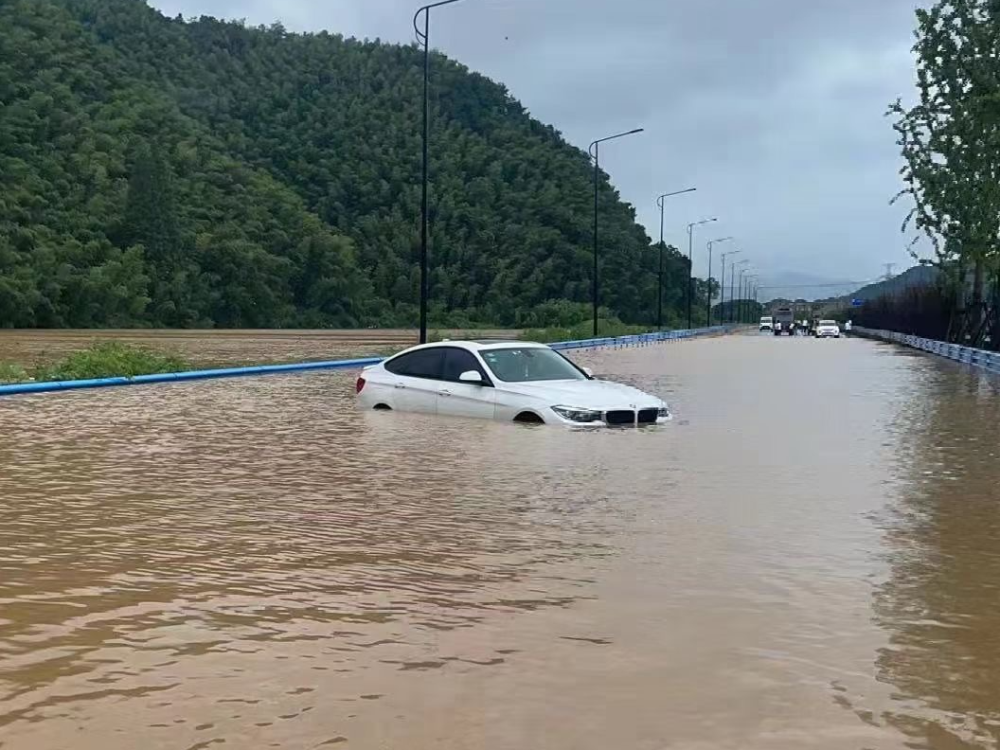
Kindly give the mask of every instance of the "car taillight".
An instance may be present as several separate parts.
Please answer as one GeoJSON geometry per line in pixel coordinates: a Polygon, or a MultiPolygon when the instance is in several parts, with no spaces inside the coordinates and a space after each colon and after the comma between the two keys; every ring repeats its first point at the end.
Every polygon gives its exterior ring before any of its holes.
{"type": "Polygon", "coordinates": [[[359,394],[362,392],[366,384],[366,381],[363,376],[359,376],[356,382],[356,393],[359,394]]]}

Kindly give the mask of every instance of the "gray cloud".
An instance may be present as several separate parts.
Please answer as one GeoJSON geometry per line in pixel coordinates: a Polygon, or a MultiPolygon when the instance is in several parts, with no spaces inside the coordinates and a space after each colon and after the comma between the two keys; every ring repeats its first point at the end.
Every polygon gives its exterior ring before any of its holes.
{"type": "MultiPolygon", "coordinates": [[[[912,33],[916,0],[469,0],[434,12],[431,44],[476,70],[505,83],[536,117],[555,126],[582,149],[594,138],[643,125],[647,132],[604,148],[601,162],[651,233],[658,232],[657,193],[697,185],[699,191],[668,203],[668,239],[686,248],[685,223],[708,215],[721,218],[710,233],[733,234],[764,277],[788,270],[858,280],[877,276],[885,262],[910,263],[899,229],[906,207],[887,205],[900,186],[898,149],[884,113],[889,102],[913,91],[912,33]]],[[[276,20],[295,31],[326,29],[346,35],[406,43],[413,40],[411,20],[416,0],[151,0],[151,4],[170,15],[211,15],[268,24],[276,20]]],[[[706,230],[696,243],[696,268],[704,274],[706,230]]]]}

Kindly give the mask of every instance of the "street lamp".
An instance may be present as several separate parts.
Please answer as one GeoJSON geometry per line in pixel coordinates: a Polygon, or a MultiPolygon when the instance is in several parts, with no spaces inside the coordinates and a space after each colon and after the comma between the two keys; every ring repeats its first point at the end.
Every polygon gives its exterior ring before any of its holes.
{"type": "Polygon", "coordinates": [[[687,231],[689,239],[689,252],[688,256],[689,264],[689,272],[687,288],[687,309],[688,329],[690,330],[693,326],[693,233],[695,227],[718,221],[718,218],[711,218],[691,223],[687,225],[687,231]]]}
{"type": "Polygon", "coordinates": [[[594,207],[593,230],[593,278],[592,285],[593,307],[593,335],[595,339],[598,335],[599,284],[598,269],[598,242],[599,188],[599,144],[608,141],[643,132],[644,128],[638,128],[630,131],[621,133],[596,140],[590,144],[589,152],[594,162],[594,207]]]}
{"type": "Polygon", "coordinates": [[[744,322],[748,324],[752,322],[751,313],[752,308],[750,303],[751,297],[751,290],[758,277],[755,273],[751,273],[747,276],[746,287],[742,304],[744,312],[743,318],[744,322]]]}
{"type": "Polygon", "coordinates": [[[708,278],[707,305],[707,325],[711,328],[712,316],[712,287],[711,289],[712,272],[713,245],[720,243],[735,240],[733,236],[726,237],[710,241],[707,244],[709,255],[708,278]]]}
{"type": "Polygon", "coordinates": [[[421,242],[420,271],[420,344],[427,343],[427,312],[429,285],[428,268],[428,180],[429,158],[429,79],[430,65],[429,42],[429,29],[430,11],[434,8],[452,4],[461,0],[442,0],[419,8],[414,15],[413,24],[418,40],[423,43],[424,53],[423,92],[422,172],[421,242]],[[417,22],[422,12],[424,15],[422,32],[417,22]]]}
{"type": "Polygon", "coordinates": [[[725,323],[726,308],[724,308],[725,296],[725,292],[726,258],[733,255],[742,253],[742,250],[734,250],[728,252],[722,253],[722,275],[720,287],[721,287],[721,322],[725,323]]]}
{"type": "MultiPolygon", "coordinates": [[[[744,274],[748,273],[752,270],[748,268],[744,268],[740,270],[739,281],[739,291],[740,295],[739,306],[739,314],[737,322],[742,324],[744,321],[744,314],[743,310],[744,306],[743,299],[744,289],[743,285],[744,281],[744,274]]],[[[744,263],[748,263],[748,261],[744,261],[744,263]]]]}
{"type": "Polygon", "coordinates": [[[658,290],[657,319],[657,324],[658,330],[662,330],[663,326],[663,277],[664,273],[663,266],[663,255],[665,247],[664,240],[664,210],[665,198],[696,191],[698,189],[693,187],[684,190],[666,193],[658,196],[656,203],[660,210],[660,230],[659,253],[658,290]]]}
{"type": "Polygon", "coordinates": [[[731,263],[730,299],[731,307],[729,318],[731,323],[735,323],[737,322],[735,310],[735,279],[737,266],[749,264],[750,260],[744,260],[737,263],[735,261],[731,263]]]}

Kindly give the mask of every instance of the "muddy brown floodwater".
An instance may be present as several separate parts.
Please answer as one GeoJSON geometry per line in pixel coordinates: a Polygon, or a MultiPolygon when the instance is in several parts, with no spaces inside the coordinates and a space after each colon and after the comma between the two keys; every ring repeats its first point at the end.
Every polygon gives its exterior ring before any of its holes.
{"type": "Polygon", "coordinates": [[[594,749],[996,748],[1000,740],[1000,391],[997,381],[948,363],[869,341],[734,337],[575,355],[598,372],[668,397],[678,418],[664,429],[587,432],[354,410],[351,374],[311,374],[14,398],[0,401],[0,747],[4,750],[194,750],[206,748],[594,749]]]}
{"type": "MultiPolygon", "coordinates": [[[[62,330],[24,331],[0,329],[0,362],[12,362],[30,366],[52,363],[70,353],[100,342],[114,341],[143,346],[178,354],[195,366],[237,366],[281,362],[316,361],[363,355],[390,353],[417,344],[418,331],[397,329],[317,330],[220,330],[203,331],[181,330],[62,330]]],[[[475,331],[475,337],[517,338],[517,330],[475,331]]],[[[460,337],[461,331],[431,331],[433,335],[460,337]]]]}

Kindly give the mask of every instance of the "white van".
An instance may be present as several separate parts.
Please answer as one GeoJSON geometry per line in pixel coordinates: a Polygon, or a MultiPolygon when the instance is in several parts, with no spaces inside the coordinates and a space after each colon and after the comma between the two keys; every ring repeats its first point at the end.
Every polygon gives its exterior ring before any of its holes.
{"type": "Polygon", "coordinates": [[[773,332],[774,327],[773,316],[764,316],[760,318],[760,325],[759,329],[762,333],[764,331],[773,332]]]}

